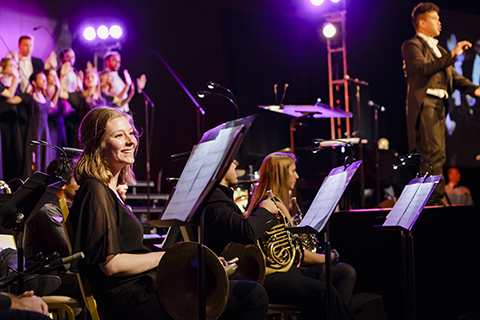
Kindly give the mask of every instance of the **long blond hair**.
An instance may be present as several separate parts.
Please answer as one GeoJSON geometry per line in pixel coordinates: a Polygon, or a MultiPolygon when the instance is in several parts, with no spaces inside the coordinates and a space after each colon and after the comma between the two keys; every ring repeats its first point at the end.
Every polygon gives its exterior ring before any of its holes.
{"type": "MultiPolygon", "coordinates": [[[[90,110],[80,124],[79,135],[79,139],[84,147],[84,151],[74,170],[75,179],[80,186],[87,178],[94,177],[108,185],[113,176],[104,157],[104,153],[106,148],[106,144],[104,136],[108,121],[123,116],[128,120],[132,128],[137,141],[137,147],[138,149],[139,133],[135,127],[131,116],[117,109],[109,107],[101,107],[90,110]]],[[[118,184],[134,183],[136,182],[132,163],[121,170],[118,180],[118,184]]]]}
{"type": "Polygon", "coordinates": [[[294,154],[281,152],[274,152],[265,157],[260,168],[259,176],[259,182],[253,194],[252,199],[248,208],[248,215],[252,214],[252,210],[263,200],[268,190],[272,190],[274,196],[282,201],[287,207],[289,202],[289,187],[288,185],[289,169],[291,165],[295,164],[296,158],[294,154]]]}

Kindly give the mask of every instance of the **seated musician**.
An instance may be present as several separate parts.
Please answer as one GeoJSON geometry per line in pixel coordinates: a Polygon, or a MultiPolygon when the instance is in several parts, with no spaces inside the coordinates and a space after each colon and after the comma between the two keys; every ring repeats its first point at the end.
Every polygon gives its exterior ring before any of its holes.
{"type": "MultiPolygon", "coordinates": [[[[205,213],[205,244],[219,252],[220,246],[225,245],[230,241],[234,241],[242,243],[252,243],[259,239],[262,233],[277,224],[277,217],[272,214],[277,212],[277,207],[273,201],[268,199],[264,201],[254,194],[254,201],[249,208],[250,217],[244,218],[231,197],[233,193],[228,187],[236,183],[235,167],[231,166],[229,171],[218,188],[209,200],[205,213]]],[[[326,286],[324,282],[320,281],[317,273],[301,268],[292,267],[289,271],[269,274],[265,277],[264,286],[269,296],[270,303],[293,304],[303,309],[302,319],[324,319],[326,315],[326,286]]],[[[355,319],[342,299],[334,288],[333,293],[333,308],[332,313],[335,319],[355,319]]],[[[264,160],[263,169],[259,172],[265,176],[260,178],[260,184],[266,179],[272,179],[272,177],[279,177],[279,183],[286,183],[288,175],[287,167],[282,172],[277,168],[270,168],[271,172],[265,172],[265,162],[269,162],[268,157],[264,160]]],[[[295,177],[287,181],[296,180],[295,177]]],[[[293,165],[294,161],[290,158],[293,165]]]]}
{"type": "MultiPolygon", "coordinates": [[[[73,226],[73,232],[68,233],[72,241],[73,252],[83,251],[86,257],[78,262],[78,268],[82,277],[88,280],[101,313],[108,319],[171,319],[159,301],[156,286],[156,275],[155,270],[165,252],[150,252],[143,244],[143,229],[141,223],[125,205],[117,191],[118,185],[135,182],[134,174],[132,169],[137,148],[139,135],[130,116],[117,109],[101,107],[92,110],[85,116],[80,126],[80,138],[84,147],[84,151],[74,170],[76,180],[80,186],[66,224],[73,226]]],[[[256,292],[260,292],[255,298],[254,304],[244,301],[242,296],[234,296],[239,300],[238,309],[233,309],[231,315],[224,313],[221,318],[238,319],[248,319],[236,317],[244,312],[260,313],[260,316],[253,316],[249,319],[265,319],[268,305],[265,290],[255,283],[256,292]]]]}

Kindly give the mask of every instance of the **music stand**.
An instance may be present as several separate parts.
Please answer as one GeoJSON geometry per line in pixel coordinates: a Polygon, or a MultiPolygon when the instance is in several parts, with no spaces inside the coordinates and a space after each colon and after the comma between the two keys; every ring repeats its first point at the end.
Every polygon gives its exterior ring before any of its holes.
{"type": "Polygon", "coordinates": [[[297,227],[286,227],[286,229],[293,233],[320,233],[325,227],[325,261],[326,273],[327,295],[327,320],[333,320],[332,311],[333,307],[332,292],[331,267],[331,250],[329,236],[329,221],[330,217],[357,169],[361,166],[362,160],[358,160],[347,166],[342,166],[333,168],[323,182],[312,203],[304,217],[297,227]]]}
{"type": "Polygon", "coordinates": [[[316,102],[315,106],[307,105],[259,105],[258,107],[262,109],[270,111],[287,115],[293,117],[290,121],[290,144],[291,152],[294,153],[294,133],[296,130],[296,121],[303,118],[310,116],[314,118],[352,118],[352,113],[347,111],[324,104],[320,102],[316,102]]]}
{"type": "Polygon", "coordinates": [[[35,172],[15,193],[11,195],[7,201],[0,207],[0,223],[4,228],[16,230],[17,252],[17,268],[20,274],[18,285],[18,293],[23,292],[23,277],[21,274],[23,271],[23,234],[25,223],[31,219],[45,203],[49,201],[55,194],[66,182],[60,177],[45,174],[41,172],[35,172]]]}
{"type": "Polygon", "coordinates": [[[423,209],[436,186],[441,179],[441,175],[424,177],[412,179],[402,192],[398,200],[388,215],[383,225],[379,226],[373,226],[385,230],[401,231],[401,243],[402,269],[404,288],[404,303],[407,307],[407,311],[404,315],[405,319],[416,320],[415,276],[414,263],[414,246],[412,229],[415,222],[418,218],[423,209]]]}
{"type": "Polygon", "coordinates": [[[198,217],[198,269],[199,315],[200,320],[206,319],[204,265],[204,207],[208,198],[215,189],[227,171],[231,163],[255,117],[253,115],[244,118],[233,120],[220,125],[204,133],[199,143],[194,147],[176,186],[158,220],[151,220],[147,223],[157,227],[181,226],[190,224],[198,217]]]}

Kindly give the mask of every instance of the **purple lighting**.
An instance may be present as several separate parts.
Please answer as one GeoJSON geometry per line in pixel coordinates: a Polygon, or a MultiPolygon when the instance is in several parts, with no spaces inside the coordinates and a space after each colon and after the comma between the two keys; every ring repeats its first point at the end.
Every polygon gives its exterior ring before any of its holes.
{"type": "Polygon", "coordinates": [[[86,39],[90,41],[95,39],[96,35],[95,29],[92,27],[88,27],[84,30],[83,34],[85,38],[86,39]]]}
{"type": "Polygon", "coordinates": [[[324,0],[310,0],[311,3],[315,6],[319,6],[323,4],[324,0]]]}
{"type": "Polygon", "coordinates": [[[110,36],[111,36],[116,39],[118,39],[120,38],[122,34],[122,30],[120,26],[116,25],[112,25],[109,30],[110,36]]]}
{"type": "Polygon", "coordinates": [[[108,28],[106,26],[102,25],[103,26],[98,27],[97,32],[97,34],[100,39],[104,39],[108,38],[109,34],[108,28]]]}

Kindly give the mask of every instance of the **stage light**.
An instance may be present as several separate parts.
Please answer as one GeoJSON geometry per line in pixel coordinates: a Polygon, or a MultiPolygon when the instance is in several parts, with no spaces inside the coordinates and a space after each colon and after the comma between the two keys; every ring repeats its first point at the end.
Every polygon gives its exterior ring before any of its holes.
{"type": "Polygon", "coordinates": [[[110,27],[109,32],[110,36],[111,36],[116,39],[118,39],[120,38],[122,34],[122,30],[120,26],[116,25],[114,25],[110,27]]]}
{"type": "Polygon", "coordinates": [[[328,23],[324,25],[322,31],[323,35],[327,38],[331,38],[335,36],[336,32],[336,30],[335,26],[331,23],[328,23]]]}
{"type": "Polygon", "coordinates": [[[90,41],[95,39],[96,35],[95,30],[93,27],[88,27],[84,30],[83,34],[85,39],[90,41]]]}
{"type": "Polygon", "coordinates": [[[324,0],[310,0],[311,3],[315,6],[319,6],[323,4],[324,0]]]}
{"type": "Polygon", "coordinates": [[[106,26],[102,25],[103,26],[98,27],[97,32],[97,34],[100,39],[104,39],[108,38],[109,34],[108,28],[106,26]]]}
{"type": "Polygon", "coordinates": [[[340,0],[331,0],[332,3],[336,3],[340,2],[340,0]]]}

